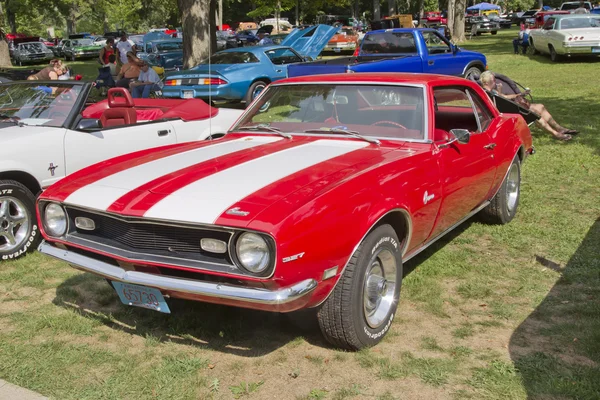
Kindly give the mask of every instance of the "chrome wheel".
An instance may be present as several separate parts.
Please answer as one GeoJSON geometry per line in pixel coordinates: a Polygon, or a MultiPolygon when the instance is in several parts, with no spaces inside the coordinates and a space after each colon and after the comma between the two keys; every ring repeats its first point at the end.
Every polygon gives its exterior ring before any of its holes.
{"type": "Polygon", "coordinates": [[[265,89],[266,85],[262,84],[256,85],[252,93],[252,100],[253,100],[265,89]]]}
{"type": "Polygon", "coordinates": [[[381,249],[372,259],[371,263],[366,272],[363,293],[363,308],[367,324],[373,329],[377,328],[388,319],[390,311],[394,305],[394,296],[396,289],[396,278],[397,268],[395,256],[388,249],[381,249]]]}
{"type": "Polygon", "coordinates": [[[513,163],[507,177],[506,188],[506,200],[507,210],[511,215],[515,208],[519,197],[520,184],[519,179],[519,168],[517,164],[513,163]]]}
{"type": "Polygon", "coordinates": [[[0,197],[0,252],[9,252],[21,246],[27,238],[30,223],[26,207],[21,201],[13,197],[0,197]]]}

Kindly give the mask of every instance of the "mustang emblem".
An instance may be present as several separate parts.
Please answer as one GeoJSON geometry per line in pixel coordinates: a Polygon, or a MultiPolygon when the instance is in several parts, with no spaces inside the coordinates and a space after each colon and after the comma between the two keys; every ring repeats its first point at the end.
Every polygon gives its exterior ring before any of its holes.
{"type": "Polygon", "coordinates": [[[239,207],[235,207],[226,211],[226,214],[231,215],[241,216],[245,216],[249,215],[249,212],[240,210],[240,208],[239,207]]]}
{"type": "Polygon", "coordinates": [[[423,199],[423,203],[426,204],[434,198],[435,196],[436,195],[432,194],[429,195],[427,191],[424,194],[423,199]]]}
{"type": "Polygon", "coordinates": [[[58,166],[59,165],[55,165],[51,162],[49,165],[48,171],[50,171],[51,175],[51,176],[55,176],[55,170],[58,166]]]}

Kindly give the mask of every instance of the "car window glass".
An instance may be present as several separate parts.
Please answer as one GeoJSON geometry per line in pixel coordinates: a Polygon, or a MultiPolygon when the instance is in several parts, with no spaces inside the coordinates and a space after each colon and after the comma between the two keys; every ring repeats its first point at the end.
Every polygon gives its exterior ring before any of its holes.
{"type": "Polygon", "coordinates": [[[471,90],[469,90],[469,94],[473,102],[477,117],[479,119],[479,123],[481,131],[486,131],[490,124],[493,118],[493,114],[492,114],[478,94],[471,90]]]}
{"type": "Polygon", "coordinates": [[[327,134],[329,129],[334,128],[355,131],[365,136],[420,140],[425,140],[425,119],[424,94],[422,87],[381,85],[309,84],[274,86],[268,89],[253,106],[237,126],[251,126],[259,124],[268,124],[272,127],[288,133],[302,133],[308,129],[310,134],[327,134]]]}
{"type": "Polygon", "coordinates": [[[583,18],[564,18],[560,20],[560,29],[566,30],[567,29],[595,28],[600,27],[600,16],[594,17],[589,17],[583,18]]]}
{"type": "Polygon", "coordinates": [[[430,55],[450,53],[451,49],[450,45],[444,41],[440,35],[436,32],[427,31],[422,33],[422,35],[428,51],[430,55]]]}
{"type": "Polygon", "coordinates": [[[553,18],[548,18],[544,24],[542,29],[547,30],[551,30],[553,26],[555,19],[553,18]]]}
{"type": "Polygon", "coordinates": [[[269,58],[273,64],[278,65],[283,65],[293,63],[298,63],[303,61],[295,52],[288,48],[281,48],[283,49],[278,49],[266,51],[265,53],[269,58]]]}
{"type": "Polygon", "coordinates": [[[160,43],[156,44],[156,48],[158,51],[162,51],[179,50],[183,49],[183,43],[181,42],[162,42],[164,43],[160,43]]]}
{"type": "Polygon", "coordinates": [[[385,32],[383,33],[379,33],[367,35],[363,38],[363,44],[361,48],[361,54],[412,54],[417,53],[417,51],[413,33],[409,32],[385,32]]]}
{"type": "Polygon", "coordinates": [[[473,106],[465,90],[461,88],[436,88],[434,91],[434,99],[436,104],[435,111],[435,129],[443,130],[448,132],[453,129],[466,129],[472,132],[479,132],[478,120],[473,109],[473,106]]]}
{"type": "MultiPolygon", "coordinates": [[[[254,63],[258,63],[259,61],[255,55],[250,52],[221,52],[211,56],[210,61],[211,64],[231,64],[254,63]]],[[[201,64],[209,64],[209,59],[204,59],[201,64]]]]}

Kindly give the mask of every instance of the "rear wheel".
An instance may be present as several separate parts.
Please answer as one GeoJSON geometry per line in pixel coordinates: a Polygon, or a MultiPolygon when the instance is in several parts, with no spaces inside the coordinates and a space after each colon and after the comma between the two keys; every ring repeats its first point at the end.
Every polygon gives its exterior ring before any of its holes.
{"type": "Polygon", "coordinates": [[[499,32],[495,31],[492,31],[491,34],[493,35],[495,35],[499,32]]]}
{"type": "Polygon", "coordinates": [[[336,287],[318,311],[317,318],[322,332],[326,339],[336,347],[354,350],[372,346],[381,341],[391,326],[397,307],[403,275],[400,242],[393,228],[389,225],[381,225],[368,234],[351,258],[336,287]]]}
{"type": "Polygon", "coordinates": [[[550,55],[550,57],[551,61],[556,62],[560,61],[560,57],[551,44],[549,47],[550,55]]]}
{"type": "Polygon", "coordinates": [[[258,81],[254,82],[249,88],[246,94],[244,99],[247,105],[251,103],[266,87],[268,84],[267,82],[258,80],[260,81],[258,81]]]}
{"type": "Polygon", "coordinates": [[[481,218],[486,222],[494,224],[507,224],[513,219],[516,213],[520,197],[520,162],[518,157],[515,157],[503,182],[500,188],[488,206],[483,209],[480,214],[481,218]]]}
{"type": "Polygon", "coordinates": [[[35,249],[41,238],[35,214],[35,197],[28,188],[18,182],[10,180],[0,180],[0,260],[16,259],[35,249]]]}

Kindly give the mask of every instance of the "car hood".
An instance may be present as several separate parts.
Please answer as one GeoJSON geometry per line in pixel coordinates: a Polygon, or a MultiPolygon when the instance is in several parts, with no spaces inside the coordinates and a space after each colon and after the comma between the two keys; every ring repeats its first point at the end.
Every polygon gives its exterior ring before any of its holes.
{"type": "Polygon", "coordinates": [[[294,204],[306,203],[352,176],[381,162],[383,154],[403,146],[402,142],[379,146],[360,140],[342,137],[299,137],[288,139],[279,136],[227,134],[224,138],[210,142],[195,142],[136,153],[100,163],[74,175],[63,185],[56,185],[44,194],[45,198],[121,215],[198,224],[212,224],[245,227],[262,211],[294,194],[294,204]]]}
{"type": "Polygon", "coordinates": [[[312,59],[316,59],[331,39],[337,32],[338,28],[331,26],[321,24],[302,29],[295,29],[287,35],[287,37],[281,42],[281,46],[288,46],[292,48],[302,55],[311,57],[312,59]]]}
{"type": "Polygon", "coordinates": [[[73,49],[77,51],[82,51],[97,50],[101,50],[102,46],[100,45],[92,45],[90,46],[74,46],[73,49]]]}

